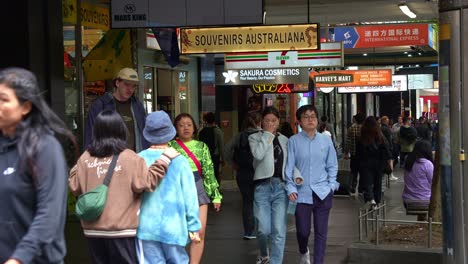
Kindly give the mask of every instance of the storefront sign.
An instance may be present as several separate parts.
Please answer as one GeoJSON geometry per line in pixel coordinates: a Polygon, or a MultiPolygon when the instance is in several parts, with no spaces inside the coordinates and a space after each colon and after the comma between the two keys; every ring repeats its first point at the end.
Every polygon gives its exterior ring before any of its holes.
{"type": "Polygon", "coordinates": [[[188,1],[178,0],[174,1],[160,0],[107,0],[102,2],[111,2],[111,10],[112,28],[150,28],[173,27],[191,27],[225,25],[249,25],[262,24],[264,5],[262,0],[192,0],[188,1]]]}
{"type": "Polygon", "coordinates": [[[286,69],[252,69],[234,70],[230,70],[223,72],[222,71],[222,75],[217,74],[216,78],[216,85],[240,85],[263,84],[269,84],[296,83],[300,84],[304,83],[308,83],[309,75],[308,69],[304,68],[290,68],[286,69]]]}
{"type": "Polygon", "coordinates": [[[428,45],[433,41],[429,35],[432,28],[432,24],[424,24],[403,24],[381,25],[362,26],[350,27],[338,27],[333,29],[334,33],[334,40],[343,42],[345,48],[368,48],[377,47],[398,46],[419,45],[423,46],[428,45]]]}
{"type": "Polygon", "coordinates": [[[408,89],[412,90],[421,89],[433,89],[434,85],[433,74],[412,74],[408,75],[408,89]]]}
{"type": "Polygon", "coordinates": [[[309,91],[308,89],[308,85],[306,84],[255,84],[253,85],[252,86],[252,92],[256,94],[280,94],[299,93],[304,93],[309,91]]]}
{"type": "Polygon", "coordinates": [[[320,50],[283,51],[275,52],[253,52],[231,53],[225,53],[225,69],[268,68],[273,68],[304,67],[342,67],[344,62],[343,55],[344,54],[343,49],[342,42],[338,42],[334,43],[320,43],[320,50]]]}
{"type": "Polygon", "coordinates": [[[380,70],[347,70],[331,71],[311,72],[310,74],[314,81],[316,87],[327,87],[370,86],[392,86],[392,71],[389,69],[382,69],[380,70]]]}
{"type": "Polygon", "coordinates": [[[407,91],[407,75],[393,75],[392,78],[392,85],[390,86],[373,86],[351,87],[339,87],[338,89],[338,93],[358,93],[381,92],[400,92],[407,91]]]}
{"type": "Polygon", "coordinates": [[[94,5],[89,4],[82,2],[81,5],[81,20],[82,26],[85,26],[97,29],[109,30],[110,26],[109,10],[108,8],[104,8],[94,5]]]}
{"type": "Polygon", "coordinates": [[[191,28],[181,29],[181,45],[183,54],[204,53],[214,53],[237,52],[297,50],[313,50],[318,49],[318,39],[317,34],[318,28],[318,24],[308,24],[304,25],[265,26],[243,27],[202,28],[191,28]]]}
{"type": "MultiPolygon", "coordinates": [[[[95,29],[109,30],[110,24],[109,9],[99,6],[82,2],[81,3],[80,9],[81,21],[81,25],[95,29]]],[[[62,4],[63,22],[71,24],[76,24],[77,18],[77,7],[76,0],[63,0],[62,4]]]]}

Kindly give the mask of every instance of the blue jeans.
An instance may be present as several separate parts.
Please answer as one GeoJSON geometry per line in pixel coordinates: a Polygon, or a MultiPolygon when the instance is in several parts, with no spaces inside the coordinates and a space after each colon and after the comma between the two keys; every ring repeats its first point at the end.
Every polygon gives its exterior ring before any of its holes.
{"type": "Polygon", "coordinates": [[[159,242],[155,241],[143,240],[137,239],[137,253],[140,264],[189,264],[189,259],[184,247],[177,245],[172,245],[159,242]]]}
{"type": "Polygon", "coordinates": [[[257,224],[257,235],[260,251],[262,257],[268,256],[269,239],[271,240],[270,263],[273,264],[282,264],[286,236],[287,222],[287,211],[288,199],[285,184],[280,178],[271,178],[255,186],[254,201],[254,213],[257,224]]]}

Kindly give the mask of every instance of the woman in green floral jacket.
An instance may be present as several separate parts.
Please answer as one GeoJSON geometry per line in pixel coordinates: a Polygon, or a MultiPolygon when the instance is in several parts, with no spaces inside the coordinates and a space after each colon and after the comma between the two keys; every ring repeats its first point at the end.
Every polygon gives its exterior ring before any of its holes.
{"type": "Polygon", "coordinates": [[[191,166],[193,172],[198,194],[199,210],[202,227],[199,232],[201,240],[199,243],[191,243],[190,250],[190,264],[200,264],[204,247],[204,238],[207,220],[208,204],[212,202],[215,210],[220,211],[222,197],[218,189],[219,185],[215,177],[213,166],[208,146],[204,143],[193,138],[197,131],[196,125],[192,116],[186,113],[182,113],[177,116],[174,122],[175,127],[177,132],[176,139],[171,141],[169,145],[174,148],[187,158],[191,166]]]}

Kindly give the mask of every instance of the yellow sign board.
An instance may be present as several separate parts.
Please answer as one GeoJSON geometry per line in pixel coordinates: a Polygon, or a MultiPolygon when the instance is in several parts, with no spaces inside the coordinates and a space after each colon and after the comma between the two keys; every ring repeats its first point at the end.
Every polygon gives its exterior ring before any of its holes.
{"type": "Polygon", "coordinates": [[[110,13],[108,8],[103,8],[98,6],[85,3],[81,1],[81,18],[82,26],[85,26],[97,29],[109,30],[110,26],[110,13]]]}
{"type": "Polygon", "coordinates": [[[76,14],[77,14],[76,10],[77,8],[77,4],[76,0],[62,0],[62,8],[63,22],[65,23],[74,24],[72,25],[76,24],[77,18],[76,14]]]}
{"type": "MultiPolygon", "coordinates": [[[[81,18],[81,25],[95,29],[100,29],[106,31],[110,29],[110,13],[108,8],[81,2],[80,12],[81,18]]],[[[64,23],[67,23],[75,25],[77,20],[77,5],[76,0],[62,0],[62,7],[63,19],[64,23]]]]}
{"type": "Polygon", "coordinates": [[[208,53],[244,52],[255,51],[273,51],[296,50],[308,50],[319,49],[318,32],[319,28],[318,24],[306,24],[302,25],[261,26],[243,27],[202,28],[189,28],[181,29],[181,54],[208,53]]]}

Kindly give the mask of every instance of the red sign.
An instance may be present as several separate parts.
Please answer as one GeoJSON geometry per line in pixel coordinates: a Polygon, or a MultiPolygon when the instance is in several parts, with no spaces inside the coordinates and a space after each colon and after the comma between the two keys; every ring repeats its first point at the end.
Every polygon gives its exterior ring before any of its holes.
{"type": "Polygon", "coordinates": [[[400,24],[382,25],[360,26],[353,27],[335,28],[335,41],[343,41],[345,48],[366,48],[375,47],[398,46],[416,45],[420,46],[429,45],[429,24],[424,24],[400,24]]]}

